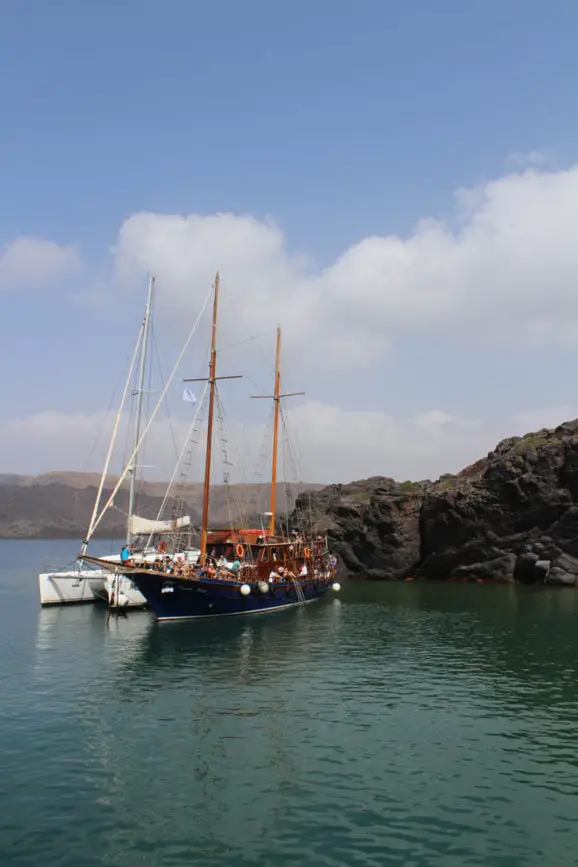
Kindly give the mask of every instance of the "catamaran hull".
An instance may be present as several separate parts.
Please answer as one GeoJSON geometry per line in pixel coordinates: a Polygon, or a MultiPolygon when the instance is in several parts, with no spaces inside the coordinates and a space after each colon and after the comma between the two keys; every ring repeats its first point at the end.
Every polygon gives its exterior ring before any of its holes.
{"type": "Polygon", "coordinates": [[[223,582],[175,580],[163,580],[145,573],[137,573],[129,575],[146,600],[159,621],[191,619],[270,612],[290,608],[306,602],[322,598],[331,589],[332,581],[301,584],[302,596],[293,584],[269,585],[267,592],[262,592],[257,585],[253,585],[248,595],[242,595],[239,585],[223,582]]]}
{"type": "Polygon", "coordinates": [[[147,602],[145,598],[128,576],[124,575],[115,575],[109,574],[106,579],[105,588],[108,602],[110,607],[121,609],[132,608],[143,608],[147,606],[147,602]]]}
{"type": "Polygon", "coordinates": [[[99,601],[107,601],[105,583],[109,573],[104,570],[69,571],[42,573],[38,574],[40,601],[42,606],[53,605],[92,603],[99,601]]]}

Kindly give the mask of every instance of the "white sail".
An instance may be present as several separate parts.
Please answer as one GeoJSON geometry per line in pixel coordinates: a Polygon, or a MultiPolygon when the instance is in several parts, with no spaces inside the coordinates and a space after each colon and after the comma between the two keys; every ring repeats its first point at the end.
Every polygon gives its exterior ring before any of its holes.
{"type": "Polygon", "coordinates": [[[129,527],[131,536],[161,534],[169,532],[173,532],[190,526],[191,522],[190,516],[186,516],[173,520],[153,520],[140,517],[136,515],[131,515],[129,523],[129,527]]]}

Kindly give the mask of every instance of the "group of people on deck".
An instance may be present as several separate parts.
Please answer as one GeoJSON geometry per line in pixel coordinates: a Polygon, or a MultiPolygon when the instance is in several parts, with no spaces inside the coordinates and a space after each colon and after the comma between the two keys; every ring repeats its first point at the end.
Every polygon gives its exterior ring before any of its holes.
{"type": "Polygon", "coordinates": [[[217,558],[214,550],[201,568],[199,573],[201,577],[206,577],[215,578],[223,580],[239,580],[242,562],[237,555],[233,561],[229,561],[223,556],[217,558]]]}
{"type": "Polygon", "coordinates": [[[277,581],[291,580],[297,577],[307,577],[308,573],[308,569],[305,561],[300,568],[298,573],[296,574],[288,568],[281,566],[272,569],[268,579],[269,583],[273,583],[277,581]]]}
{"type": "MultiPolygon", "coordinates": [[[[235,553],[235,559],[231,561],[222,555],[217,557],[215,549],[211,551],[204,565],[194,564],[187,561],[184,554],[171,555],[166,553],[166,543],[162,549],[158,548],[157,555],[153,561],[139,563],[140,568],[150,569],[179,577],[191,578],[195,576],[237,581],[255,579],[257,575],[251,575],[255,569],[255,564],[246,562],[235,553]]],[[[336,571],[337,559],[331,554],[326,567],[321,560],[310,570],[305,559],[295,572],[287,566],[277,565],[274,552],[272,567],[268,577],[268,582],[273,583],[307,578],[311,575],[314,579],[331,577],[336,571]]],[[[127,567],[134,566],[133,555],[129,544],[125,544],[121,551],[121,565],[127,567]]]]}

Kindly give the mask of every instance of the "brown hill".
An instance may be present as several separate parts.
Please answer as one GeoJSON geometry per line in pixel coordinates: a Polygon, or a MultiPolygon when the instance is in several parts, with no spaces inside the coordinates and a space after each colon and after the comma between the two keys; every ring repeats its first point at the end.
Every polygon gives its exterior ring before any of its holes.
{"type": "MultiPolygon", "coordinates": [[[[95,499],[99,478],[98,474],[62,471],[35,476],[0,474],[0,538],[82,538],[86,531],[95,499]]],[[[269,486],[261,484],[214,485],[211,494],[211,522],[216,526],[243,518],[254,521],[269,507],[269,486]]],[[[96,535],[102,538],[122,538],[124,534],[128,501],[128,490],[121,489],[115,499],[115,504],[104,517],[96,535]]],[[[137,512],[141,517],[156,518],[166,491],[166,482],[145,483],[138,495],[137,512]]],[[[202,484],[190,483],[183,487],[185,510],[197,524],[200,520],[202,501],[202,484]]],[[[316,489],[322,486],[295,484],[286,487],[288,508],[292,509],[297,495],[307,489],[316,489]]],[[[106,484],[103,503],[107,500],[117,479],[111,477],[106,484]]],[[[285,487],[279,485],[278,502],[285,505],[285,487]]],[[[168,512],[162,516],[170,518],[171,501],[168,502],[168,512]]]]}

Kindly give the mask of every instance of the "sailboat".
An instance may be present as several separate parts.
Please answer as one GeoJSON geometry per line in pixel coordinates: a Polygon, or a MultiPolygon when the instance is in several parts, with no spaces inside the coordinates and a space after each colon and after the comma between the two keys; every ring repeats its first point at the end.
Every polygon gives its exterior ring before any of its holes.
{"type": "MultiPolygon", "coordinates": [[[[273,611],[294,607],[324,597],[329,590],[338,591],[341,587],[335,580],[336,560],[328,550],[327,539],[319,536],[313,538],[295,531],[289,535],[277,534],[276,526],[277,451],[278,447],[280,401],[292,395],[281,393],[280,361],[281,329],[277,330],[275,377],[273,394],[268,397],[274,401],[274,423],[269,522],[267,528],[246,528],[209,529],[210,486],[212,463],[213,421],[217,380],[239,377],[216,377],[219,277],[217,273],[213,288],[213,309],[209,377],[204,380],[209,386],[209,399],[199,558],[196,563],[167,562],[163,557],[157,557],[154,563],[144,563],[133,560],[113,568],[115,573],[129,578],[146,599],[158,620],[178,620],[273,611]]],[[[81,552],[81,560],[102,569],[102,560],[81,552]]]]}
{"type": "MultiPolygon", "coordinates": [[[[110,563],[120,562],[120,554],[111,554],[102,558],[102,566],[98,568],[83,568],[80,560],[76,561],[75,568],[40,573],[38,577],[41,605],[46,605],[102,601],[128,606],[144,607],[147,601],[128,580],[123,580],[121,589],[120,581],[115,581],[108,568],[110,563]]],[[[93,509],[92,522],[98,509],[119,424],[138,355],[140,354],[140,371],[139,384],[136,391],[138,401],[135,440],[138,444],[143,402],[154,279],[151,275],[149,279],[146,306],[133,352],[124,390],[110,442],[93,509]]],[[[130,517],[134,508],[136,477],[133,464],[130,474],[129,503],[127,530],[130,541],[130,517]]]]}
{"type": "MultiPolygon", "coordinates": [[[[125,470],[129,477],[129,492],[125,544],[131,551],[133,562],[142,565],[150,564],[158,558],[160,549],[171,561],[177,554],[173,551],[169,551],[166,538],[190,526],[190,519],[187,515],[173,521],[145,519],[135,514],[137,472],[139,468],[139,456],[142,445],[143,404],[147,366],[149,356],[150,328],[155,280],[151,275],[149,279],[148,295],[141,330],[142,339],[139,366],[139,379],[136,391],[137,402],[133,452],[125,470]]],[[[114,609],[141,608],[146,606],[146,599],[128,576],[117,571],[108,571],[105,577],[105,590],[109,607],[114,609]]],[[[189,560],[198,556],[198,549],[191,549],[180,555],[189,560]]],[[[120,564],[121,555],[115,555],[106,559],[120,564]]],[[[98,506],[97,498],[91,522],[95,519],[98,506]]]]}
{"type": "MultiPolygon", "coordinates": [[[[93,532],[97,522],[114,503],[114,497],[110,498],[99,516],[98,511],[121,418],[138,358],[138,382],[132,393],[137,399],[133,452],[121,478],[129,477],[128,507],[126,529],[126,544],[132,548],[134,562],[141,564],[150,563],[159,555],[153,542],[157,537],[189,525],[191,520],[186,517],[175,522],[153,521],[135,515],[136,490],[139,453],[142,445],[142,430],[146,373],[149,356],[150,330],[155,279],[150,275],[146,304],[111,438],[90,521],[89,534],[93,532]]],[[[146,607],[146,600],[128,576],[116,572],[112,567],[121,562],[121,555],[116,553],[101,558],[98,566],[90,565],[86,568],[79,557],[74,569],[42,572],[38,576],[41,605],[104,601],[114,608],[146,607]]],[[[187,552],[189,558],[198,556],[198,548],[187,552]]]]}
{"type": "MultiPolygon", "coordinates": [[[[139,367],[139,379],[136,391],[137,402],[133,458],[129,471],[129,491],[126,533],[126,545],[130,547],[133,542],[132,531],[133,515],[135,506],[136,484],[144,397],[150,334],[150,327],[155,280],[152,274],[149,278],[147,299],[141,327],[141,347],[139,367]]],[[[105,592],[110,608],[146,607],[146,600],[131,581],[127,577],[108,572],[105,577],[105,592]]],[[[152,552],[147,551],[146,547],[141,553],[141,558],[145,562],[152,552]]],[[[98,507],[98,496],[93,512],[93,519],[98,507]]],[[[120,555],[114,555],[114,562],[120,562],[120,555]]]]}

